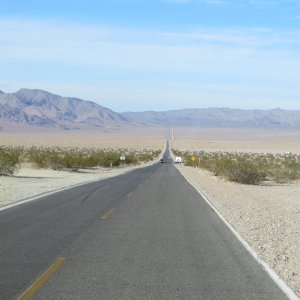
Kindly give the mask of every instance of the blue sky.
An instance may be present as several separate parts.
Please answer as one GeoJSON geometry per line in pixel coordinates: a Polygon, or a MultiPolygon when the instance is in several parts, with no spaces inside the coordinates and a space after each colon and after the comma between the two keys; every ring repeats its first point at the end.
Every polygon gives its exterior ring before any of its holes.
{"type": "Polygon", "coordinates": [[[36,1],[30,0],[0,0],[0,89],[6,92],[14,92],[23,87],[44,89],[64,96],[74,96],[91,100],[117,111],[163,110],[196,107],[220,107],[269,109],[273,108],[300,109],[300,0],[142,0],[113,0],[107,1],[85,0],[36,1]]]}

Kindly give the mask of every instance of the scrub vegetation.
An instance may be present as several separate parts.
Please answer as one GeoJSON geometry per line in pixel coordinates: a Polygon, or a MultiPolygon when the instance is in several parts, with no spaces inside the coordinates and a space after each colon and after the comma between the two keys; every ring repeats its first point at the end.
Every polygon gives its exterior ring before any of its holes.
{"type": "Polygon", "coordinates": [[[211,172],[216,176],[222,177],[227,180],[244,184],[248,184],[255,185],[267,180],[272,180],[279,183],[283,183],[295,180],[300,179],[300,155],[289,153],[279,154],[243,153],[221,152],[207,152],[203,151],[197,152],[186,152],[175,150],[173,148],[173,153],[177,156],[183,157],[185,165],[189,166],[202,168],[211,172]]]}
{"type": "Polygon", "coordinates": [[[140,151],[128,149],[97,149],[83,148],[37,147],[32,147],[28,148],[22,147],[2,147],[0,150],[0,175],[12,175],[20,164],[22,162],[32,163],[36,168],[48,168],[56,170],[64,170],[77,171],[80,169],[85,169],[97,167],[117,167],[121,165],[135,165],[147,162],[157,158],[161,152],[160,150],[153,151],[151,150],[144,150],[140,151]],[[125,156],[125,160],[120,160],[120,156],[125,156]]]}
{"type": "Polygon", "coordinates": [[[5,150],[0,148],[0,176],[8,176],[13,174],[17,169],[19,165],[20,153],[18,150],[10,151],[6,149],[5,150]]]}

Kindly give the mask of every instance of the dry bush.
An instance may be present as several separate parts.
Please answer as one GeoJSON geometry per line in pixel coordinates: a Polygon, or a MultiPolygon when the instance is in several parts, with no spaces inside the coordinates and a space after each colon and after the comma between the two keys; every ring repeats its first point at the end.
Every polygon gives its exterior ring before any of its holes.
{"type": "Polygon", "coordinates": [[[285,182],[300,179],[300,155],[292,154],[291,153],[274,155],[274,154],[245,153],[223,152],[207,152],[203,151],[199,152],[184,152],[176,150],[173,150],[174,154],[183,157],[186,165],[189,166],[203,168],[213,173],[214,175],[222,177],[230,181],[246,184],[258,184],[266,180],[273,180],[277,182],[285,182]]]}
{"type": "Polygon", "coordinates": [[[5,150],[0,148],[0,176],[9,176],[13,175],[15,171],[16,171],[19,165],[19,153],[15,151],[8,152],[5,150]]]}
{"type": "Polygon", "coordinates": [[[145,150],[141,151],[126,149],[104,149],[82,148],[71,148],[49,147],[32,147],[28,148],[20,147],[18,148],[6,147],[5,151],[5,161],[10,162],[9,158],[14,158],[18,153],[18,162],[21,155],[21,161],[32,163],[39,168],[50,168],[56,170],[68,169],[69,170],[76,171],[82,169],[97,167],[104,167],[124,165],[135,165],[144,162],[151,161],[159,155],[161,151],[145,150]],[[124,156],[126,157],[125,161],[120,161],[120,156],[124,156]]]}

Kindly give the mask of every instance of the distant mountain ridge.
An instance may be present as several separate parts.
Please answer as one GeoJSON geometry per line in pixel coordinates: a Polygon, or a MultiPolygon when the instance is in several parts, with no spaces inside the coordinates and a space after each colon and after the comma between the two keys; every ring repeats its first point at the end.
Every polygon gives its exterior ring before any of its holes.
{"type": "Polygon", "coordinates": [[[0,123],[4,123],[22,125],[30,125],[42,127],[65,129],[102,128],[119,128],[123,126],[149,126],[153,125],[172,126],[210,127],[277,128],[300,128],[300,110],[284,110],[280,109],[262,110],[247,110],[224,108],[201,108],[161,111],[130,112],[118,113],[113,111],[94,102],[72,97],[64,97],[41,90],[35,89],[22,89],[15,93],[4,93],[0,90],[0,123]]]}
{"type": "Polygon", "coordinates": [[[42,90],[32,89],[22,89],[17,92],[10,94],[6,93],[0,94],[0,121],[11,122],[19,124],[34,125],[45,127],[54,127],[66,129],[73,129],[88,126],[100,127],[113,126],[120,126],[128,121],[125,117],[107,108],[101,106],[91,101],[86,101],[78,98],[70,97],[63,97],[42,90]]]}
{"type": "Polygon", "coordinates": [[[127,112],[122,114],[128,119],[140,123],[151,124],[160,124],[176,126],[207,127],[240,127],[247,128],[251,127],[272,128],[300,128],[300,110],[294,110],[296,111],[279,109],[263,110],[247,110],[224,108],[196,108],[192,109],[172,110],[171,111],[159,112],[150,111],[144,112],[127,112]]]}

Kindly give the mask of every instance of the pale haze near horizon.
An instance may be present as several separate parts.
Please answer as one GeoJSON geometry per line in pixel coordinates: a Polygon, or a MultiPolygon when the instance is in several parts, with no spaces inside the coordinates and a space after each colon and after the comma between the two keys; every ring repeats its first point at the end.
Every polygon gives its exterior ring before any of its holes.
{"type": "Polygon", "coordinates": [[[270,1],[248,0],[240,1],[222,0],[186,0],[120,1],[114,0],[104,3],[92,0],[86,2],[65,0],[59,1],[23,1],[14,0],[1,4],[0,19],[0,64],[1,68],[0,89],[6,92],[15,92],[21,88],[34,88],[41,89],[64,96],[73,96],[93,101],[119,112],[124,111],[162,110],[200,107],[225,107],[247,109],[269,109],[274,108],[299,109],[300,99],[300,2],[295,0],[270,1]]]}

